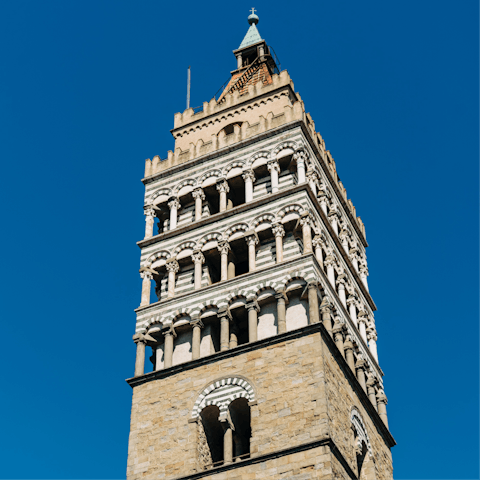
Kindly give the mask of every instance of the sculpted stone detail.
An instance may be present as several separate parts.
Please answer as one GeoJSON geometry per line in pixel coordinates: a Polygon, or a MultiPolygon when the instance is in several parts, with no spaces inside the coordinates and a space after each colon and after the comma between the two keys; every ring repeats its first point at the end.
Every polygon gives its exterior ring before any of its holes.
{"type": "Polygon", "coordinates": [[[246,170],[242,175],[243,180],[245,181],[249,181],[254,182],[255,180],[255,175],[253,170],[246,170]]]}
{"type": "Polygon", "coordinates": [[[198,418],[197,425],[197,449],[199,466],[201,470],[207,469],[207,465],[208,466],[212,464],[212,458],[210,449],[208,445],[207,439],[202,421],[198,418]]]}
{"type": "Polygon", "coordinates": [[[197,263],[203,264],[205,262],[205,258],[202,252],[201,251],[197,251],[192,254],[192,260],[194,264],[198,264],[197,263]]]}
{"type": "Polygon", "coordinates": [[[178,262],[175,260],[174,260],[166,263],[165,266],[166,270],[170,273],[171,272],[176,273],[178,272],[180,268],[178,262]]]}
{"type": "Polygon", "coordinates": [[[192,196],[194,199],[201,198],[202,202],[206,198],[203,189],[199,188],[197,188],[192,191],[192,196]]]}
{"type": "Polygon", "coordinates": [[[285,234],[285,230],[282,224],[276,224],[272,226],[272,232],[275,237],[283,237],[285,234]]]}
{"type": "Polygon", "coordinates": [[[227,181],[223,179],[219,181],[218,181],[216,186],[217,190],[221,193],[228,193],[230,190],[230,188],[227,181]]]}
{"type": "Polygon", "coordinates": [[[174,198],[168,202],[168,207],[171,209],[176,209],[178,210],[181,206],[181,205],[178,199],[174,198]]]}

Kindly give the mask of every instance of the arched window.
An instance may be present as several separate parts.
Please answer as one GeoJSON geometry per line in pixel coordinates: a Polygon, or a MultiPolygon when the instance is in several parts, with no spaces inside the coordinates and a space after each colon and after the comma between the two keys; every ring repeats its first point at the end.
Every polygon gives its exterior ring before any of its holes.
{"type": "Polygon", "coordinates": [[[200,468],[207,469],[224,464],[242,460],[250,456],[251,421],[250,404],[255,398],[254,390],[246,380],[236,377],[229,377],[215,382],[204,389],[197,399],[192,412],[192,418],[197,419],[198,430],[197,449],[200,468]]]}
{"type": "Polygon", "coordinates": [[[364,423],[360,414],[356,408],[353,408],[350,416],[352,425],[353,439],[353,447],[355,452],[357,464],[358,478],[361,480],[376,480],[375,467],[372,448],[368,436],[364,423]]]}

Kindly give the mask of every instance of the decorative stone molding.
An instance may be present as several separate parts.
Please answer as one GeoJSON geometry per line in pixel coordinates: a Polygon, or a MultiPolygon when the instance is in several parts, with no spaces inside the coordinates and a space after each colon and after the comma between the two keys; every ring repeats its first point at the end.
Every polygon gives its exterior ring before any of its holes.
{"type": "Polygon", "coordinates": [[[202,188],[197,187],[197,188],[192,191],[192,197],[195,199],[200,198],[203,202],[206,198],[205,194],[202,188]]]}
{"type": "Polygon", "coordinates": [[[238,398],[246,398],[250,403],[256,400],[254,389],[249,382],[239,377],[229,377],[216,381],[203,390],[197,399],[192,410],[191,419],[198,418],[201,412],[206,406],[215,405],[220,409],[220,416],[226,415],[231,402],[238,398]]]}

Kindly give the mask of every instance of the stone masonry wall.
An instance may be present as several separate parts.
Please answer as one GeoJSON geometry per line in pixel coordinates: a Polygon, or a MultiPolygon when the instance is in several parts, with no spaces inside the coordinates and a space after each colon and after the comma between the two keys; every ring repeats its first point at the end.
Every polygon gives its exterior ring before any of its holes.
{"type": "MultiPolygon", "coordinates": [[[[152,478],[168,480],[199,471],[198,434],[197,424],[189,421],[194,404],[201,391],[215,380],[229,376],[242,376],[255,388],[256,401],[251,407],[252,425],[251,452],[253,457],[327,438],[330,430],[338,443],[344,442],[343,432],[350,429],[349,411],[351,399],[358,408],[358,402],[346,383],[342,382],[341,373],[321,339],[320,333],[316,332],[296,339],[290,340],[184,371],[166,378],[146,383],[134,388],[127,472],[128,480],[152,478]],[[339,405],[337,410],[327,402],[327,392],[339,405]],[[325,379],[333,384],[326,389],[325,379]],[[322,350],[327,355],[324,362],[322,350]]],[[[332,477],[332,458],[326,446],[244,466],[244,467],[208,476],[213,479],[289,478],[293,479],[326,478],[347,478],[344,472],[332,477]]],[[[361,409],[376,456],[389,452],[382,444],[366,414],[361,409]]],[[[383,460],[379,466],[387,472],[376,479],[391,478],[389,466],[383,460]]],[[[342,453],[352,461],[345,443],[342,453]]],[[[342,465],[334,467],[343,472],[342,465]]]]}

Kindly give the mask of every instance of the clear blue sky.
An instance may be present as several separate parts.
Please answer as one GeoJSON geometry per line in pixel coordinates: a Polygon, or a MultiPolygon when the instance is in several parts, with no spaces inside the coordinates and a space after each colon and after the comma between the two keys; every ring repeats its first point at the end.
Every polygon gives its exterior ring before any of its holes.
{"type": "Polygon", "coordinates": [[[402,1],[223,2],[30,1],[3,2],[0,11],[1,70],[0,77],[0,127],[2,236],[2,330],[1,364],[5,376],[1,390],[0,477],[5,478],[77,479],[82,478],[121,478],[125,476],[131,390],[124,381],[134,370],[134,311],[140,301],[139,250],[135,243],[144,236],[142,176],[145,158],[159,154],[163,159],[172,145],[173,114],[184,109],[187,66],[192,65],[192,105],[209,100],[235,67],[233,52],[247,31],[248,9],[255,5],[260,17],[259,32],[276,51],[284,68],[288,70],[336,161],[340,177],[366,225],[371,292],[376,303],[380,365],[384,368],[390,428],[398,444],[393,450],[395,479],[478,479],[478,263],[478,6],[476,1],[402,1]]]}

